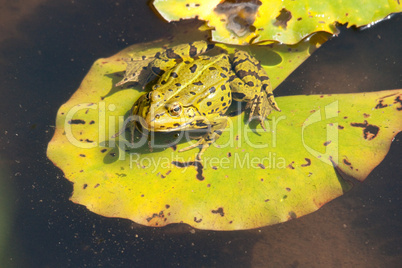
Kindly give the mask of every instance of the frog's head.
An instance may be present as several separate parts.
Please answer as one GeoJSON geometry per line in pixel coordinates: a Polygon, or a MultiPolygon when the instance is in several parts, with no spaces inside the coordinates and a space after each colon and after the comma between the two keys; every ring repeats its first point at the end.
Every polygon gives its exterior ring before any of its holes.
{"type": "Polygon", "coordinates": [[[183,130],[188,129],[196,114],[195,109],[191,106],[183,106],[179,101],[168,102],[164,101],[158,91],[153,91],[144,95],[139,98],[133,108],[133,115],[137,115],[142,118],[139,121],[143,127],[150,131],[165,132],[183,130]]]}

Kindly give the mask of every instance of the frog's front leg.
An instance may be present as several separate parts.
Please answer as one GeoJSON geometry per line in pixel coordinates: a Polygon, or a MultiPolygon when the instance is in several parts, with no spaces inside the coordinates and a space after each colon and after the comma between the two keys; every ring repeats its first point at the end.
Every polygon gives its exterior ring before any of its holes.
{"type": "Polygon", "coordinates": [[[194,128],[198,128],[200,129],[205,128],[206,124],[208,127],[208,132],[203,136],[194,144],[179,150],[181,152],[189,150],[200,146],[201,148],[196,158],[197,160],[201,160],[202,155],[209,146],[213,143],[221,136],[222,132],[226,127],[227,123],[227,117],[221,116],[222,117],[217,117],[212,120],[206,118],[197,120],[195,122],[194,128]]]}
{"type": "Polygon", "coordinates": [[[257,60],[246,52],[237,50],[232,63],[236,73],[231,75],[231,86],[233,99],[237,101],[247,102],[246,108],[250,108],[250,113],[249,122],[254,118],[258,118],[263,129],[265,130],[264,120],[270,113],[274,109],[278,111],[281,111],[275,102],[270,82],[268,76],[265,71],[257,60]]]}

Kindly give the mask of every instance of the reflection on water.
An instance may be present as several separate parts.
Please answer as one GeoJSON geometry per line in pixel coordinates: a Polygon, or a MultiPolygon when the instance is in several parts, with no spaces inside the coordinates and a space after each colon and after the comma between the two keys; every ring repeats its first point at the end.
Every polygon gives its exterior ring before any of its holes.
{"type": "MultiPolygon", "coordinates": [[[[58,107],[70,97],[95,59],[111,55],[131,44],[160,38],[170,29],[178,26],[167,25],[157,19],[142,1],[56,1],[36,0],[32,1],[7,1],[1,11],[0,59],[1,119],[2,133],[0,137],[2,154],[12,175],[6,177],[17,194],[6,202],[16,207],[12,234],[1,267],[60,267],[109,266],[120,267],[161,265],[176,266],[202,266],[267,267],[335,267],[396,267],[402,260],[402,243],[401,186],[400,175],[401,169],[402,135],[397,136],[386,159],[366,180],[344,196],[331,202],[315,213],[286,223],[249,231],[225,232],[199,231],[180,224],[158,229],[139,226],[127,220],[104,218],[89,212],[84,208],[67,201],[73,188],[62,176],[61,172],[45,158],[46,145],[52,136],[55,117],[58,107]]],[[[402,87],[401,74],[401,15],[396,15],[390,20],[380,23],[365,32],[342,28],[340,36],[328,42],[275,91],[277,95],[372,91],[402,87]]]]}

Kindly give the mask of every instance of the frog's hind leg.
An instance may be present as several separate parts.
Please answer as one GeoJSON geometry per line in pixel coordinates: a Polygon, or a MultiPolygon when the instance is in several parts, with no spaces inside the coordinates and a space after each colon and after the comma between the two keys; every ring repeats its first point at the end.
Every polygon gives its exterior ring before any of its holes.
{"type": "Polygon", "coordinates": [[[264,119],[271,113],[272,109],[279,111],[281,111],[275,102],[268,76],[265,71],[257,60],[246,52],[237,50],[235,53],[232,64],[236,73],[232,73],[230,85],[231,85],[233,99],[237,101],[247,102],[246,108],[250,108],[250,112],[249,123],[253,118],[258,118],[263,129],[265,130],[264,119]]]}
{"type": "MultiPolygon", "coordinates": [[[[206,149],[220,137],[222,133],[222,130],[226,128],[227,122],[227,118],[225,117],[218,117],[213,120],[213,122],[208,122],[211,123],[208,133],[207,133],[200,138],[197,142],[189,146],[179,150],[179,152],[187,151],[196,147],[202,147],[197,155],[196,160],[201,160],[201,158],[206,149]]],[[[206,122],[201,122],[200,120],[200,124],[206,124],[206,122]]]]}
{"type": "Polygon", "coordinates": [[[149,63],[148,67],[150,71],[149,75],[144,84],[144,86],[155,79],[156,77],[160,77],[167,71],[171,69],[175,66],[180,62],[188,60],[188,61],[192,61],[194,57],[200,55],[213,48],[214,46],[213,44],[209,44],[205,41],[202,40],[184,44],[182,44],[169,48],[168,48],[161,52],[156,53],[153,61],[149,63]]]}

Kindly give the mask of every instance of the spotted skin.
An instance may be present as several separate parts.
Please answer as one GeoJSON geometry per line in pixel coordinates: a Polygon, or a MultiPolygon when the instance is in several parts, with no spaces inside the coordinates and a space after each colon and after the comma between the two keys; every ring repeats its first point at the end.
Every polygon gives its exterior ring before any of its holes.
{"type": "Polygon", "coordinates": [[[264,119],[269,115],[272,110],[272,108],[278,111],[281,111],[275,102],[269,78],[265,71],[257,60],[246,52],[236,49],[232,64],[236,75],[232,77],[231,88],[234,100],[238,101],[247,102],[246,109],[250,107],[249,123],[253,118],[257,118],[265,131],[264,119]]]}
{"type": "Polygon", "coordinates": [[[231,104],[232,100],[247,102],[246,108],[250,109],[249,121],[255,118],[259,120],[261,126],[265,129],[264,120],[273,109],[281,111],[275,102],[268,76],[258,61],[246,52],[239,50],[235,51],[233,59],[231,61],[228,54],[221,54],[214,56],[201,55],[212,47],[202,40],[188,44],[184,44],[169,49],[155,55],[155,60],[148,65],[154,77],[159,77],[156,83],[152,86],[152,91],[140,97],[133,106],[132,113],[143,119],[132,125],[132,136],[136,129],[146,128],[150,131],[168,132],[173,131],[206,129],[206,134],[203,135],[192,145],[178,151],[181,152],[197,147],[201,148],[195,159],[200,160],[206,149],[220,137],[227,124],[227,118],[225,114],[231,104]]]}

